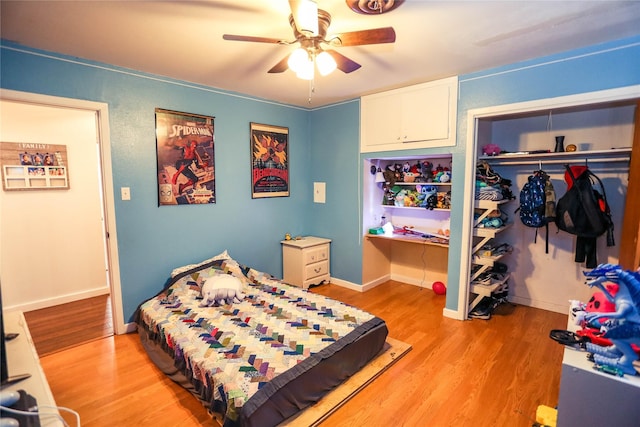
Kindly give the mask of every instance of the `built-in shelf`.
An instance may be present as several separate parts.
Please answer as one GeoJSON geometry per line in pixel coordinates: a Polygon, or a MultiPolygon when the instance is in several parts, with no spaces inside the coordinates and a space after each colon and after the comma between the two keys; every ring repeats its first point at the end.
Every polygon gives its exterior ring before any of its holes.
{"type": "Polygon", "coordinates": [[[632,147],[623,147],[604,150],[574,151],[575,152],[551,152],[537,153],[521,152],[504,154],[493,156],[481,156],[477,159],[486,161],[494,165],[519,165],[548,163],[566,163],[570,161],[575,162],[577,161],[582,162],[591,160],[597,162],[623,162],[629,160],[632,151],[632,147]]]}
{"type": "Polygon", "coordinates": [[[383,234],[380,235],[368,234],[367,237],[373,239],[384,239],[396,241],[401,242],[406,242],[416,244],[428,245],[437,246],[448,248],[448,243],[442,243],[443,238],[433,237],[424,237],[416,235],[407,235],[395,234],[391,235],[383,234]]]}
{"type": "Polygon", "coordinates": [[[504,278],[500,280],[492,280],[490,284],[485,284],[471,282],[471,293],[477,294],[485,296],[489,296],[493,292],[508,281],[510,274],[505,274],[504,278]]]}
{"type": "Polygon", "coordinates": [[[474,236],[480,237],[484,237],[493,238],[498,234],[503,231],[512,226],[512,223],[506,223],[501,227],[497,228],[487,227],[478,228],[474,228],[474,236]]]}
{"type": "Polygon", "coordinates": [[[397,182],[393,184],[395,185],[404,186],[402,185],[410,186],[423,185],[444,186],[450,186],[453,184],[450,182],[443,183],[441,182],[397,182]]]}
{"type": "Polygon", "coordinates": [[[421,210],[430,211],[428,210],[437,211],[445,211],[449,212],[450,210],[451,209],[437,208],[429,209],[425,207],[411,206],[405,206],[385,205],[380,205],[384,208],[403,209],[417,210],[421,210]]]}

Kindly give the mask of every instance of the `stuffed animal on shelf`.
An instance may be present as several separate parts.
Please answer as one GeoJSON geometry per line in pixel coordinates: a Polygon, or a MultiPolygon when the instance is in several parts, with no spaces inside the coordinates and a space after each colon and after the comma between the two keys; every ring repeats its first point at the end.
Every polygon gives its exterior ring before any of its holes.
{"type": "Polygon", "coordinates": [[[235,302],[241,302],[244,298],[242,291],[242,283],[237,277],[227,274],[220,274],[209,277],[205,280],[201,289],[203,300],[200,304],[200,307],[209,306],[207,307],[217,306],[224,304],[231,304],[235,302]]]}
{"type": "Polygon", "coordinates": [[[433,178],[433,174],[432,172],[433,168],[433,164],[428,161],[424,160],[426,161],[423,161],[418,164],[419,170],[421,176],[418,178],[416,178],[416,182],[431,182],[433,178]]]}
{"type": "Polygon", "coordinates": [[[450,172],[445,170],[442,173],[439,177],[439,182],[444,183],[450,182],[451,178],[450,172]]]}
{"type": "Polygon", "coordinates": [[[395,196],[395,206],[400,207],[406,206],[405,205],[405,196],[407,195],[407,191],[403,189],[399,191],[398,191],[395,196]]]}
{"type": "Polygon", "coordinates": [[[395,181],[398,182],[403,182],[404,178],[403,170],[403,166],[401,164],[397,163],[392,167],[394,168],[395,176],[395,181]]]}
{"type": "Polygon", "coordinates": [[[426,208],[432,210],[437,206],[437,190],[435,186],[429,185],[421,185],[416,187],[417,190],[419,186],[419,190],[420,194],[418,198],[420,202],[418,206],[426,208]]]}

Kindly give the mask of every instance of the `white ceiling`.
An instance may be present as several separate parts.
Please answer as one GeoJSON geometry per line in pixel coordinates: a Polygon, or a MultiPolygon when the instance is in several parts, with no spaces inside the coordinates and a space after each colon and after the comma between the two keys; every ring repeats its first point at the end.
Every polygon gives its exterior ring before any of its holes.
{"type": "Polygon", "coordinates": [[[293,50],[295,46],[222,40],[224,33],[258,36],[292,40],[293,34],[288,22],[289,0],[129,1],[0,1],[0,29],[2,38],[26,46],[91,60],[294,105],[312,108],[388,89],[481,70],[640,34],[640,1],[443,1],[407,0],[397,9],[381,15],[364,15],[353,12],[343,0],[318,0],[319,7],[333,15],[329,34],[389,26],[395,27],[396,43],[390,44],[335,48],[342,54],[361,64],[362,68],[349,74],[337,71],[326,77],[316,77],[314,93],[309,104],[309,82],[298,79],[291,70],[280,74],[267,74],[268,70],[293,50]]]}

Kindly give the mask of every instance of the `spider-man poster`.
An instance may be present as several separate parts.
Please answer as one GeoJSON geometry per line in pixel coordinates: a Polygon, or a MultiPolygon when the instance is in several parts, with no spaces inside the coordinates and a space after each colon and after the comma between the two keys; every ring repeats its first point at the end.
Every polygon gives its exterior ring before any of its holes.
{"type": "Polygon", "coordinates": [[[252,198],[280,197],[289,196],[289,169],[288,146],[288,128],[261,124],[251,123],[251,159],[252,181],[252,198]]]}
{"type": "Polygon", "coordinates": [[[164,110],[156,109],[156,128],[158,167],[158,183],[159,205],[204,204],[215,203],[214,136],[214,118],[210,117],[164,110]]]}

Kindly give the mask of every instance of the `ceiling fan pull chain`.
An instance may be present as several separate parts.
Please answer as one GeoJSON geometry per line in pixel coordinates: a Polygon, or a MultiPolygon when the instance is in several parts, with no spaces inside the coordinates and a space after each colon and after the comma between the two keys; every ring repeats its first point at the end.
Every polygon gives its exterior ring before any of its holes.
{"type": "Polygon", "coordinates": [[[313,103],[312,102],[312,94],[315,93],[315,74],[309,81],[308,103],[309,104],[313,103]]]}

